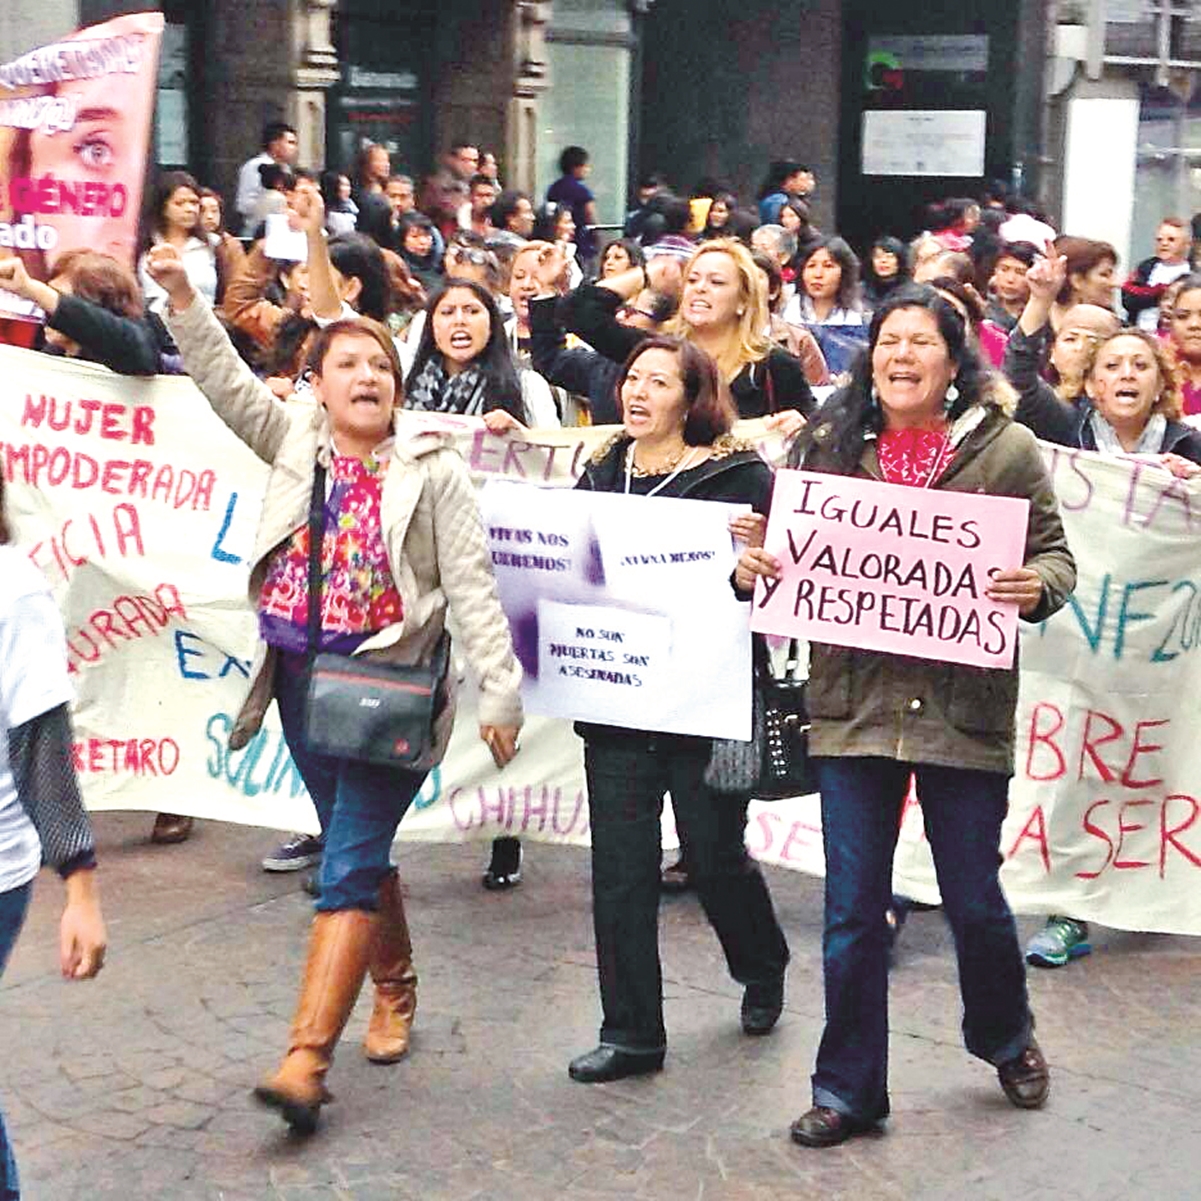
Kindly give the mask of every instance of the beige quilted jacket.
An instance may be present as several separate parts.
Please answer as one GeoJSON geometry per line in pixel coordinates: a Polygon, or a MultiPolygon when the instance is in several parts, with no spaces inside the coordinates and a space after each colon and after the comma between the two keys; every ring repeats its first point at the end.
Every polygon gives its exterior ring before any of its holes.
{"type": "MultiPolygon", "coordinates": [[[[381,493],[381,521],[391,569],[403,603],[403,619],[364,642],[357,652],[408,664],[426,660],[442,632],[449,606],[457,642],[480,681],[479,719],[482,724],[513,725],[521,724],[520,667],[514,655],[509,627],[499,602],[475,494],[465,463],[443,434],[429,432],[397,439],[381,493]]],[[[328,464],[331,436],[322,407],[303,400],[281,401],[243,364],[209,306],[194,301],[185,311],[167,319],[188,371],[222,421],[271,468],[251,562],[249,597],[256,610],[269,555],[307,521],[316,461],[328,464]]],[[[261,641],[256,653],[250,692],[229,738],[233,749],[246,744],[258,729],[271,699],[274,656],[261,641]]],[[[454,717],[451,703],[438,723],[437,753],[443,753],[454,717]]]]}

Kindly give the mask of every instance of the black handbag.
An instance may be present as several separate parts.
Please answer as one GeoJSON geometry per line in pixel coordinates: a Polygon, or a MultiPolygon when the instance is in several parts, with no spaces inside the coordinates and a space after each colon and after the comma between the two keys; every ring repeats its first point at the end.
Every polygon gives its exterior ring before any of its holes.
{"type": "Polygon", "coordinates": [[[763,735],[759,778],[752,794],[759,799],[774,800],[810,794],[818,790],[816,776],[809,757],[808,740],[810,725],[805,699],[807,682],[797,678],[799,643],[794,638],[790,643],[784,676],[776,677],[767,663],[757,681],[763,700],[763,735]]]}
{"type": "Polygon", "coordinates": [[[756,641],[753,683],[752,738],[748,741],[715,738],[704,781],[718,793],[748,794],[760,800],[778,800],[817,792],[816,778],[808,754],[809,721],[805,704],[806,681],[797,678],[799,645],[796,639],[790,641],[785,675],[775,677],[764,645],[756,641]]]}
{"type": "Polygon", "coordinates": [[[433,724],[446,702],[450,652],[450,636],[444,629],[429,663],[412,666],[393,664],[358,656],[319,652],[322,584],[321,560],[324,532],[325,468],[317,464],[309,514],[308,618],[307,633],[308,677],[305,735],[308,747],[318,754],[409,769],[427,769],[435,764],[433,724]]]}

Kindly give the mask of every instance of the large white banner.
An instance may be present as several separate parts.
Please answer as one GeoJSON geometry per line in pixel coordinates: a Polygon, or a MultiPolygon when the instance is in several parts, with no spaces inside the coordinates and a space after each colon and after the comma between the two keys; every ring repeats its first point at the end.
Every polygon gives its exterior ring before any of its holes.
{"type": "MultiPolygon", "coordinates": [[[[188,379],[123,379],[94,367],[0,346],[0,371],[9,382],[0,401],[0,459],[17,536],[54,587],[66,622],[72,675],[78,693],[76,762],[91,809],[167,810],[282,829],[314,829],[314,816],[273,717],[245,750],[230,754],[225,740],[244,691],[256,626],[245,600],[246,570],[267,470],[217,420],[188,379]]],[[[1070,605],[1044,626],[1023,628],[1015,778],[1003,844],[1005,886],[1016,909],[1065,912],[1123,928],[1201,934],[1201,740],[1193,710],[1201,673],[1201,487],[1177,481],[1157,467],[1046,447],[1081,579],[1070,605]]],[[[429,840],[488,839],[504,831],[539,840],[585,843],[589,832],[580,745],[566,721],[532,716],[515,763],[498,773],[477,734],[468,690],[450,750],[402,826],[402,837],[429,840]]],[[[515,439],[489,435],[477,421],[437,418],[435,424],[452,429],[478,483],[501,478],[569,488],[609,430],[538,431],[515,439]]],[[[752,805],[747,845],[765,861],[813,873],[823,870],[818,798],[752,805]]],[[[896,886],[918,899],[937,895],[915,797],[902,824],[896,886]]],[[[768,458],[779,458],[779,442],[752,423],[742,428],[768,458]]]]}

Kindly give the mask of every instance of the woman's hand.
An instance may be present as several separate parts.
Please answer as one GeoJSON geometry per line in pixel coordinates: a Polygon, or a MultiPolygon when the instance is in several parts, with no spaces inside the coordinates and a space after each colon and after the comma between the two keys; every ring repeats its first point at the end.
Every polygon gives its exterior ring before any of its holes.
{"type": "Polygon", "coordinates": [[[1048,242],[1042,254],[1026,272],[1026,277],[1032,298],[1037,300],[1049,307],[1055,300],[1062,289],[1067,277],[1067,258],[1057,253],[1053,242],[1048,242]]]}
{"type": "Polygon", "coordinates": [[[296,218],[296,226],[305,232],[310,238],[323,236],[324,230],[325,210],[322,197],[318,192],[305,190],[295,197],[293,208],[296,218]]]}
{"type": "Polygon", "coordinates": [[[489,432],[495,435],[503,435],[518,431],[525,432],[527,428],[511,414],[503,409],[494,409],[484,414],[483,419],[485,426],[489,432]]]}
{"type": "Polygon", "coordinates": [[[497,726],[480,724],[480,738],[487,744],[497,768],[503,768],[513,759],[519,749],[518,738],[520,726],[497,726]]]}
{"type": "Polygon", "coordinates": [[[107,935],[100,909],[99,898],[95,886],[93,870],[85,869],[73,873],[66,881],[67,898],[60,924],[60,965],[63,978],[79,980],[93,978],[103,965],[107,944],[107,935]]]}
{"type": "Polygon", "coordinates": [[[731,518],[728,527],[732,536],[747,548],[758,548],[763,546],[767,523],[767,517],[754,511],[731,518]]]}
{"type": "Polygon", "coordinates": [[[537,252],[534,273],[539,285],[539,295],[561,294],[567,290],[570,276],[570,264],[559,242],[542,244],[537,252]]]}
{"type": "Polygon", "coordinates": [[[186,273],[182,258],[176,247],[166,242],[153,246],[148,253],[145,264],[147,274],[167,292],[173,312],[180,313],[187,309],[195,299],[196,293],[186,273]]]}
{"type": "Polygon", "coordinates": [[[291,378],[284,376],[272,376],[265,379],[265,383],[278,400],[287,401],[295,391],[295,385],[291,378]]]}
{"type": "Polygon", "coordinates": [[[765,426],[769,429],[778,431],[787,440],[793,438],[807,423],[805,418],[797,409],[786,409],[767,415],[764,419],[765,426]]]}
{"type": "Polygon", "coordinates": [[[683,282],[683,264],[674,255],[654,255],[648,260],[645,273],[647,283],[650,289],[661,295],[670,296],[678,300],[682,292],[683,282]]]}
{"type": "Polygon", "coordinates": [[[0,288],[11,292],[38,305],[48,317],[53,316],[57,309],[59,293],[47,284],[31,278],[22,260],[15,256],[0,260],[0,288]]]}
{"type": "Polygon", "coordinates": [[[34,299],[29,293],[30,278],[23,262],[20,258],[14,256],[0,260],[0,288],[26,299],[34,299]]]}
{"type": "Polygon", "coordinates": [[[782,571],[778,560],[760,547],[748,547],[739,558],[734,574],[736,587],[740,593],[748,593],[754,590],[757,578],[761,576],[770,579],[778,579],[782,571]]]}
{"type": "Polygon", "coordinates": [[[1159,461],[1174,477],[1182,479],[1191,479],[1201,473],[1201,466],[1175,453],[1169,452],[1159,456],[1159,461]]]}
{"type": "Polygon", "coordinates": [[[1029,568],[1024,567],[997,572],[992,578],[985,590],[985,595],[994,602],[1017,605],[1021,616],[1027,616],[1036,610],[1041,600],[1043,592],[1043,581],[1037,572],[1029,568]]]}

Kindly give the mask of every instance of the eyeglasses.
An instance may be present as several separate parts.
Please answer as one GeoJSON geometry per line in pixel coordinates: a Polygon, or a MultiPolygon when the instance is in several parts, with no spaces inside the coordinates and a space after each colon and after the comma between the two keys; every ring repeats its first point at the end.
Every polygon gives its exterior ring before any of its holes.
{"type": "Polygon", "coordinates": [[[656,314],[639,309],[636,305],[629,304],[619,306],[617,311],[618,315],[628,318],[639,316],[651,321],[656,321],[656,314]]]}
{"type": "Polygon", "coordinates": [[[489,252],[477,248],[461,247],[451,247],[450,252],[451,258],[456,262],[467,262],[476,266],[487,266],[489,259],[489,252]]]}

